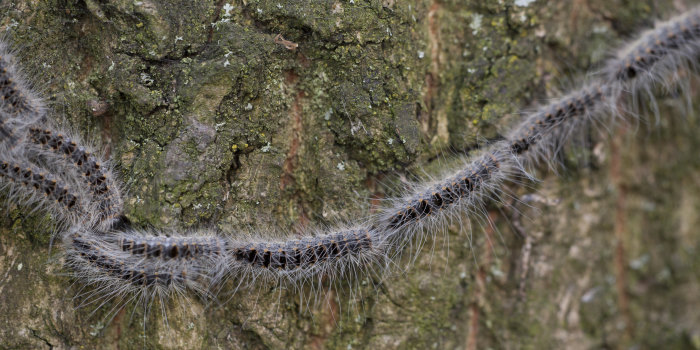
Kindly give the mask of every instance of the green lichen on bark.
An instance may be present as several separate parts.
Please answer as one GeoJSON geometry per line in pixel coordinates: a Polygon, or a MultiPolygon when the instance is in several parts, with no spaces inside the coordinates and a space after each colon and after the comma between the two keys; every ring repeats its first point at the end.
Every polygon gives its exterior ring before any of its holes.
{"type": "MultiPolygon", "coordinates": [[[[7,29],[29,74],[39,81],[57,116],[108,149],[127,188],[127,216],[137,225],[183,229],[214,227],[231,235],[250,230],[290,232],[301,225],[320,226],[367,216],[366,198],[396,195],[378,184],[398,182],[395,173],[439,172],[445,165],[436,154],[470,148],[504,130],[529,102],[555,96],[561,78],[588,70],[604,59],[611,44],[647,25],[662,1],[622,2],[594,1],[574,10],[570,4],[529,3],[519,7],[508,1],[307,1],[171,1],[6,1],[1,4],[0,28],[7,29]]],[[[168,327],[154,306],[144,321],[144,310],[129,306],[108,323],[100,321],[115,304],[106,304],[94,315],[72,298],[79,289],[63,272],[60,261],[49,260],[50,219],[12,206],[0,220],[0,343],[9,348],[71,347],[162,348],[462,348],[474,335],[480,348],[623,347],[700,347],[697,319],[688,311],[698,307],[697,231],[698,184],[691,180],[700,167],[692,152],[699,145],[692,133],[698,126],[665,109],[661,125],[650,135],[624,136],[624,186],[628,194],[627,220],[628,316],[620,312],[615,287],[613,220],[617,195],[608,177],[608,147],[590,148],[591,157],[578,172],[545,181],[539,193],[563,200],[554,207],[526,208],[522,224],[532,243],[531,258],[523,263],[525,240],[512,233],[508,218],[497,217],[498,231],[488,240],[478,222],[470,233],[453,225],[449,233],[431,238],[408,272],[380,281],[372,276],[326,289],[329,301],[305,304],[298,292],[270,285],[220,298],[227,302],[209,306],[191,297],[169,306],[168,327]],[[478,334],[469,326],[477,319],[478,334]]],[[[301,295],[314,293],[307,285],[301,295]]]]}

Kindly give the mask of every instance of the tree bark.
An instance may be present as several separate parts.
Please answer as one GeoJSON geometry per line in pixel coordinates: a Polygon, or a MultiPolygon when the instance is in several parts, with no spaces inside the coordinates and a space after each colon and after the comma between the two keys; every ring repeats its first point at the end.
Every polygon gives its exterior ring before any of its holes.
{"type": "MultiPolygon", "coordinates": [[[[118,167],[126,193],[127,215],[135,226],[184,231],[204,228],[234,235],[253,231],[266,238],[362,220],[381,199],[398,195],[404,176],[445,173],[452,159],[507,130],[527,106],[559,96],[602,63],[617,43],[653,25],[655,16],[682,13],[691,2],[597,0],[549,3],[523,0],[511,1],[216,1],[2,1],[0,23],[22,59],[23,67],[50,103],[54,116],[104,148],[118,167]]],[[[673,97],[659,100],[661,118],[622,126],[604,125],[582,131],[555,176],[543,166],[542,181],[509,188],[522,201],[513,208],[494,203],[470,225],[453,223],[448,233],[434,235],[420,252],[407,251],[386,278],[368,275],[355,282],[293,288],[264,285],[231,294],[229,285],[212,305],[188,296],[167,305],[167,326],[158,306],[147,311],[131,305],[105,321],[113,304],[77,309],[80,284],[67,276],[56,248],[50,250],[51,218],[11,205],[0,218],[0,348],[439,348],[700,348],[700,273],[699,242],[700,174],[698,121],[678,107],[683,101],[673,97]]]]}

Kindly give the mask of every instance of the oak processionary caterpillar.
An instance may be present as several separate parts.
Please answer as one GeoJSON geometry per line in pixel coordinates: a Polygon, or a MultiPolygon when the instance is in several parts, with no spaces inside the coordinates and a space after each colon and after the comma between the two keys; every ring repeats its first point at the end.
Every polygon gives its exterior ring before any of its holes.
{"type": "Polygon", "coordinates": [[[640,93],[649,93],[654,88],[672,86],[685,78],[679,74],[694,69],[700,47],[700,10],[696,9],[658,25],[624,48],[582,87],[524,116],[500,140],[485,146],[463,162],[464,166],[447,173],[444,177],[416,184],[366,218],[354,221],[346,226],[309,232],[293,239],[270,240],[269,238],[201,232],[189,234],[140,230],[131,226],[124,213],[123,192],[109,160],[70,132],[59,131],[49,109],[23,76],[5,43],[0,44],[0,186],[7,198],[20,205],[50,213],[57,223],[57,235],[68,269],[83,286],[76,298],[76,304],[100,308],[110,304],[112,316],[129,302],[136,301],[148,308],[157,299],[163,309],[169,299],[193,293],[205,299],[215,299],[222,285],[232,278],[238,287],[267,283],[295,286],[321,284],[325,279],[352,280],[363,274],[382,274],[398,263],[394,261],[409,244],[446,230],[449,224],[467,214],[477,220],[487,221],[484,207],[492,200],[505,202],[504,185],[533,177],[531,168],[540,162],[554,162],[570,137],[581,128],[594,123],[611,124],[618,117],[635,117],[623,108],[640,93]]]}

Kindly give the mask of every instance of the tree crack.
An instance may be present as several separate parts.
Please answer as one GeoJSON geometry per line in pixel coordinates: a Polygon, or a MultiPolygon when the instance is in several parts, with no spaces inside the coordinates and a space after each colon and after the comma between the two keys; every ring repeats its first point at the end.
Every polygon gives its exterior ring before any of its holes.
{"type": "Polygon", "coordinates": [[[48,339],[44,338],[45,337],[40,336],[38,331],[34,329],[28,328],[30,330],[32,337],[34,337],[42,341],[47,345],[49,349],[53,349],[54,347],[54,345],[49,342],[48,339]]]}

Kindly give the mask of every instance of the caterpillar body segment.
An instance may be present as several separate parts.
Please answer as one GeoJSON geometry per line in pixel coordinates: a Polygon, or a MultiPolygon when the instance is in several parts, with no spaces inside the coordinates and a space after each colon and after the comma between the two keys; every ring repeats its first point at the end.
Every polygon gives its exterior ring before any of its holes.
{"type": "Polygon", "coordinates": [[[209,256],[219,256],[224,255],[228,245],[228,240],[217,236],[145,236],[133,233],[129,235],[123,234],[119,234],[118,245],[122,251],[146,258],[158,258],[163,260],[178,259],[197,259],[209,256]]]}

